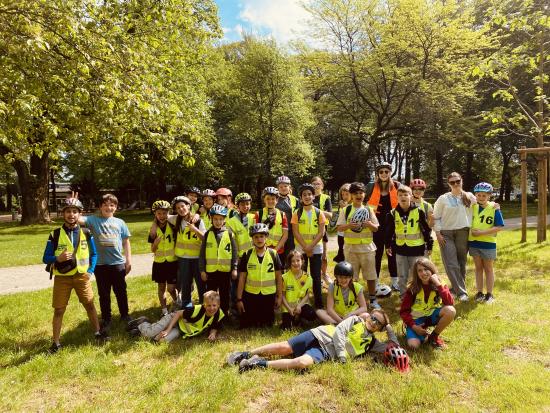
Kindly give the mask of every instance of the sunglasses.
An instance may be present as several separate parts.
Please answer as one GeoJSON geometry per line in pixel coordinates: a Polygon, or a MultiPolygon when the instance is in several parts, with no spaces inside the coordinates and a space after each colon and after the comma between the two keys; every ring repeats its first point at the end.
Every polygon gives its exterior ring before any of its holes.
{"type": "Polygon", "coordinates": [[[377,326],[381,329],[383,327],[383,323],[373,315],[371,315],[370,318],[371,321],[374,326],[377,326]]]}
{"type": "Polygon", "coordinates": [[[450,181],[447,182],[451,185],[458,185],[461,181],[461,179],[458,180],[450,181]]]}
{"type": "Polygon", "coordinates": [[[381,170],[377,173],[382,174],[390,174],[391,171],[387,170],[381,170]]]}

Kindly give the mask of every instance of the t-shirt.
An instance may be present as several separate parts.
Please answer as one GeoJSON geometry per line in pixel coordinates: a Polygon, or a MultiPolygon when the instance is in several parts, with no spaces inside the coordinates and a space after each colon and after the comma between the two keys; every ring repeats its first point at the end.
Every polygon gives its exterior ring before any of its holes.
{"type": "MultiPolygon", "coordinates": [[[[488,242],[476,240],[472,241],[468,241],[468,246],[470,247],[482,249],[496,249],[497,245],[496,244],[496,237],[494,242],[488,242]]],[[[505,225],[501,211],[502,210],[495,210],[494,225],[496,227],[501,227],[505,225]]],[[[479,204],[479,214],[484,210],[479,204]]]]}
{"type": "MultiPolygon", "coordinates": [[[[313,250],[313,254],[323,254],[323,248],[322,237],[320,242],[315,245],[313,250]]],[[[321,210],[319,213],[319,226],[324,227],[327,220],[321,210]]],[[[304,215],[306,215],[308,220],[316,218],[311,215],[315,212],[313,208],[308,211],[304,209],[302,213],[304,215]]],[[[295,224],[298,225],[298,211],[292,215],[291,224],[295,224]]],[[[296,250],[303,252],[303,250],[298,242],[295,243],[296,250]]]]}
{"type": "Polygon", "coordinates": [[[327,197],[324,204],[323,208],[321,208],[320,203],[321,195],[316,195],[313,201],[313,206],[314,206],[324,211],[328,212],[332,212],[332,205],[330,197],[327,197]]]}
{"type": "MultiPolygon", "coordinates": [[[[254,248],[245,252],[239,261],[238,269],[239,273],[242,272],[247,272],[247,265],[251,254],[254,248]]],[[[272,257],[274,265],[274,271],[282,271],[283,267],[279,257],[272,249],[272,257]]],[[[262,257],[258,256],[258,260],[260,264],[263,262],[264,255],[260,256],[262,257]]],[[[270,253],[270,250],[266,250],[265,254],[270,253]]]]}
{"type": "Polygon", "coordinates": [[[126,261],[122,245],[122,241],[130,237],[131,235],[126,223],[121,219],[114,217],[105,218],[98,215],[84,216],[83,219],[86,227],[90,229],[95,239],[98,255],[97,265],[116,265],[125,264],[126,261]]]}
{"type": "MultiPolygon", "coordinates": [[[[347,302],[349,301],[349,296],[350,292],[352,294],[350,289],[349,287],[347,288],[340,288],[343,298],[344,301],[347,302]]],[[[330,295],[334,295],[334,287],[335,289],[334,282],[329,284],[328,290],[328,294],[330,295]]],[[[354,291],[356,292],[356,297],[363,291],[363,287],[361,286],[358,291],[354,291]]]]}

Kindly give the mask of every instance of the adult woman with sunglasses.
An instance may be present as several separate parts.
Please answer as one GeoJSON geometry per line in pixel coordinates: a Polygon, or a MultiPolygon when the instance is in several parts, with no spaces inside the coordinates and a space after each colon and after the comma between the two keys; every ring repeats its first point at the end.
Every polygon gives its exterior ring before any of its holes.
{"type": "MultiPolygon", "coordinates": [[[[369,206],[374,209],[380,226],[377,232],[373,233],[373,241],[377,247],[375,259],[377,279],[380,275],[381,264],[385,246],[384,240],[386,217],[391,210],[396,207],[398,203],[397,196],[397,190],[401,184],[391,178],[392,166],[388,163],[381,163],[376,168],[376,175],[375,182],[367,186],[366,198],[369,206]]],[[[388,268],[392,281],[391,288],[396,291],[399,291],[396,260],[395,255],[387,256],[388,264],[388,268]]]]}
{"type": "Polygon", "coordinates": [[[465,284],[467,255],[468,249],[468,239],[472,218],[472,205],[477,202],[475,197],[472,193],[463,191],[461,175],[453,171],[447,178],[451,191],[440,196],[434,204],[434,228],[438,242],[440,246],[442,260],[448,277],[452,285],[451,292],[461,301],[468,301],[468,296],[465,284]]]}

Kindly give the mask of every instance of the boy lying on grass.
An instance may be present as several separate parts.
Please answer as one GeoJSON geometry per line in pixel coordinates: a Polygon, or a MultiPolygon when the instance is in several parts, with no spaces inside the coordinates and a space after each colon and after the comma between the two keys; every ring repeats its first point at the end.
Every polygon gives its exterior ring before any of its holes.
{"type": "Polygon", "coordinates": [[[167,314],[155,323],[150,323],[146,317],[140,317],[129,322],[127,328],[131,335],[136,336],[140,335],[154,340],[160,342],[170,342],[182,335],[185,338],[200,335],[203,331],[208,330],[208,339],[212,341],[216,339],[220,324],[225,315],[220,308],[220,295],[214,291],[207,291],[203,296],[203,305],[188,306],[182,310],[167,314]]]}
{"type": "Polygon", "coordinates": [[[290,369],[303,369],[308,368],[314,364],[329,360],[333,360],[345,363],[350,359],[366,355],[367,353],[384,354],[384,362],[395,366],[398,370],[403,372],[408,371],[409,361],[405,351],[399,347],[397,339],[389,322],[388,315],[382,310],[374,310],[371,314],[365,313],[345,319],[336,326],[330,324],[311,329],[289,339],[288,341],[273,343],[248,351],[237,351],[229,354],[227,361],[230,365],[239,364],[239,373],[257,368],[270,368],[283,370],[290,369]],[[374,332],[387,331],[389,342],[380,342],[374,336],[374,332]],[[293,358],[285,358],[274,360],[268,360],[259,356],[270,356],[268,355],[293,356],[293,358]]]}

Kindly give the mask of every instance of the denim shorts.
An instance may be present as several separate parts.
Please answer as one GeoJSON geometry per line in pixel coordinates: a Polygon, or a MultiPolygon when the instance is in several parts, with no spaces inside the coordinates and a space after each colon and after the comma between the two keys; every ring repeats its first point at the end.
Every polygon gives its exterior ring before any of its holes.
{"type": "MultiPolygon", "coordinates": [[[[438,324],[441,308],[436,308],[430,316],[420,317],[414,320],[416,325],[422,325],[426,324],[426,326],[434,326],[438,324]]],[[[406,331],[406,339],[412,339],[416,338],[422,342],[426,339],[426,336],[422,336],[416,333],[412,328],[407,326],[406,331]]]]}
{"type": "Polygon", "coordinates": [[[313,359],[316,364],[324,361],[329,359],[329,355],[322,348],[320,344],[313,334],[310,330],[308,330],[300,334],[289,339],[288,342],[292,349],[294,357],[299,357],[305,354],[309,355],[313,359]]]}
{"type": "Polygon", "coordinates": [[[496,260],[497,256],[497,252],[496,248],[486,249],[479,248],[473,247],[469,247],[469,255],[473,257],[478,256],[486,260],[496,260]]]}

